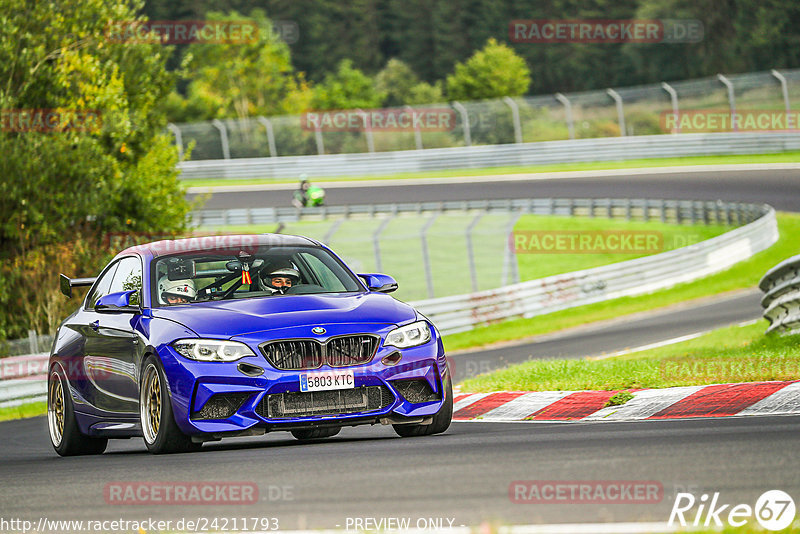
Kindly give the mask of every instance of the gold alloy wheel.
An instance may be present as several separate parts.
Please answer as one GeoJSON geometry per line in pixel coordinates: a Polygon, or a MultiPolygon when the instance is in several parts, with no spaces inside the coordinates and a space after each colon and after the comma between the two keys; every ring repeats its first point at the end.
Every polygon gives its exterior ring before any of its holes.
{"type": "Polygon", "coordinates": [[[142,394],[142,399],[140,411],[142,428],[144,437],[148,443],[154,443],[159,432],[162,409],[161,402],[161,386],[159,373],[154,364],[151,364],[146,367],[143,383],[142,394]]]}
{"type": "Polygon", "coordinates": [[[59,446],[63,438],[64,424],[64,393],[61,380],[57,373],[51,374],[51,381],[49,389],[47,414],[48,416],[48,426],[52,442],[55,446],[59,446]]]}

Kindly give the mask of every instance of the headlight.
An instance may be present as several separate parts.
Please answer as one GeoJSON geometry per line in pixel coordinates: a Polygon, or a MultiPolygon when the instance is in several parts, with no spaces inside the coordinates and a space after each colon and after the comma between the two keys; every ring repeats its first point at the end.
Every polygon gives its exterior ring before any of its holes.
{"type": "Polygon", "coordinates": [[[431,338],[430,328],[427,322],[423,321],[420,321],[392,330],[386,337],[384,345],[389,345],[401,348],[406,348],[420,345],[428,342],[431,338]]]}
{"type": "Polygon", "coordinates": [[[207,339],[182,339],[176,341],[172,344],[173,348],[180,354],[189,359],[201,361],[226,362],[236,361],[244,357],[255,355],[247,345],[239,342],[207,339]]]}

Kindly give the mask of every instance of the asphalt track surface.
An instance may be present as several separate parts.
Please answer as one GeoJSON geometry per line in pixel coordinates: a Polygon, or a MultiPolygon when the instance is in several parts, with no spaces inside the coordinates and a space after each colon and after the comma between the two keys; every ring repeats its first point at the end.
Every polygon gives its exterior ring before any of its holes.
{"type": "MultiPolygon", "coordinates": [[[[778,210],[789,211],[800,211],[800,170],[745,171],[695,172],[677,171],[673,173],[650,175],[605,176],[588,178],[550,179],[536,179],[516,181],[491,181],[490,176],[483,182],[413,185],[330,187],[326,187],[326,204],[334,205],[415,202],[424,201],[470,200],[521,198],[637,198],[707,200],[768,203],[778,210]]],[[[206,209],[291,206],[292,190],[221,192],[214,193],[202,208],[206,209]]]]}
{"type": "Polygon", "coordinates": [[[492,348],[450,354],[449,359],[456,382],[511,365],[534,359],[555,358],[577,358],[602,355],[627,350],[760,318],[762,310],[760,304],[761,292],[754,289],[704,300],[695,304],[677,306],[639,314],[546,336],[527,342],[506,343],[492,348]]]}
{"type": "Polygon", "coordinates": [[[424,518],[453,518],[454,526],[473,525],[490,520],[507,524],[648,521],[667,521],[677,492],[706,493],[720,492],[720,503],[755,505],[757,497],[766,490],[781,489],[796,498],[800,493],[800,449],[796,446],[800,416],[764,417],[606,423],[454,423],[446,433],[431,437],[399,438],[387,427],[356,427],[324,441],[302,445],[285,432],[208,444],[198,453],[162,456],[149,456],[140,439],[116,441],[103,456],[58,458],[49,446],[44,417],[0,424],[2,518],[112,520],[255,517],[277,517],[281,529],[346,527],[348,518],[410,518],[413,524],[424,518]],[[129,481],[224,481],[253,482],[259,486],[259,502],[249,505],[108,505],[104,491],[107,484],[129,481]],[[508,491],[514,481],[652,481],[664,488],[655,503],[577,504],[562,501],[557,504],[512,503],[508,491]]]}
{"type": "MultiPolygon", "coordinates": [[[[455,422],[444,435],[416,438],[399,438],[386,426],[347,428],[334,438],[304,445],[285,433],[206,444],[200,453],[156,457],[149,455],[140,439],[112,441],[106,454],[98,457],[58,458],[49,444],[44,417],[0,424],[0,519],[155,519],[259,517],[278,518],[280,529],[347,527],[348,518],[408,518],[414,527],[426,519],[453,520],[453,526],[475,525],[487,520],[502,524],[650,521],[667,521],[677,492],[720,493],[721,503],[752,505],[765,490],[780,489],[800,498],[800,450],[796,445],[800,416],[602,423],[507,423],[455,422]],[[117,505],[108,503],[103,495],[108,483],[184,481],[251,482],[259,486],[259,502],[251,505],[117,505]],[[654,481],[664,489],[659,502],[643,504],[513,503],[508,490],[518,480],[601,481],[654,481]]],[[[800,171],[738,172],[636,176],[464,184],[328,188],[329,204],[529,197],[647,197],[766,202],[781,210],[800,211],[800,171]]],[[[532,357],[576,357],[623,349],[758,317],[758,294],[747,291],[687,308],[664,310],[625,321],[476,353],[455,354],[456,373],[480,368],[486,360],[523,360],[532,357]]],[[[214,194],[206,208],[288,205],[290,190],[214,194]]]]}

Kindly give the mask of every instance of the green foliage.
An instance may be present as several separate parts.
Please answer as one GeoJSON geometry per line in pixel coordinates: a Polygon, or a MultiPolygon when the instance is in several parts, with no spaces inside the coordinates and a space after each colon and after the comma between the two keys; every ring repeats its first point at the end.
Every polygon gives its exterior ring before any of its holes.
{"type": "Polygon", "coordinates": [[[631,392],[627,391],[620,391],[609,398],[604,407],[619,406],[625,404],[635,396],[631,392]]]}
{"type": "Polygon", "coordinates": [[[32,3],[21,0],[0,0],[0,105],[6,126],[0,133],[0,211],[0,257],[4,258],[0,281],[7,290],[0,292],[0,336],[15,336],[31,327],[46,332],[63,317],[64,310],[52,291],[60,269],[70,274],[93,275],[108,257],[108,251],[97,245],[110,233],[174,232],[184,229],[189,206],[177,178],[178,153],[165,129],[166,121],[162,103],[174,85],[175,77],[164,69],[170,49],[164,46],[110,41],[106,34],[111,21],[134,21],[141,4],[129,2],[110,4],[101,0],[63,0],[57,3],[32,3]],[[65,121],[89,115],[97,119],[85,127],[63,128],[59,125],[32,129],[17,118],[34,110],[52,110],[65,121]]]}
{"type": "Polygon", "coordinates": [[[372,79],[356,68],[354,68],[352,60],[342,60],[339,64],[336,72],[326,75],[322,83],[314,87],[314,94],[312,102],[314,109],[323,110],[346,109],[361,108],[366,109],[379,107],[386,96],[376,89],[372,79]]]}
{"type": "MultiPolygon", "coordinates": [[[[170,119],[174,121],[193,121],[237,117],[242,118],[261,115],[297,114],[308,108],[311,100],[311,92],[302,73],[297,73],[291,63],[289,48],[272,30],[272,23],[260,9],[254,9],[247,18],[255,22],[260,29],[258,42],[222,44],[195,43],[188,47],[185,75],[189,82],[186,99],[182,100],[176,95],[171,96],[170,119]]],[[[235,12],[226,13],[210,12],[205,15],[206,19],[218,21],[237,21],[246,18],[235,12]]]]}
{"type": "Polygon", "coordinates": [[[507,96],[519,96],[526,93],[531,83],[530,71],[523,59],[507,46],[499,43],[492,37],[483,49],[477,52],[465,63],[456,64],[454,74],[447,77],[447,92],[450,100],[471,100],[497,98],[507,96]]]}

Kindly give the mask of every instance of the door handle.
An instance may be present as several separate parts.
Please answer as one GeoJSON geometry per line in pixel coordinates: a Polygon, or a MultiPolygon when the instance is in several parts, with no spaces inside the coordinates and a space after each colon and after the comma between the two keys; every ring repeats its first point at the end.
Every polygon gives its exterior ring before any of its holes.
{"type": "Polygon", "coordinates": [[[97,331],[99,328],[99,320],[97,320],[89,324],[89,326],[95,331],[97,331]]]}

